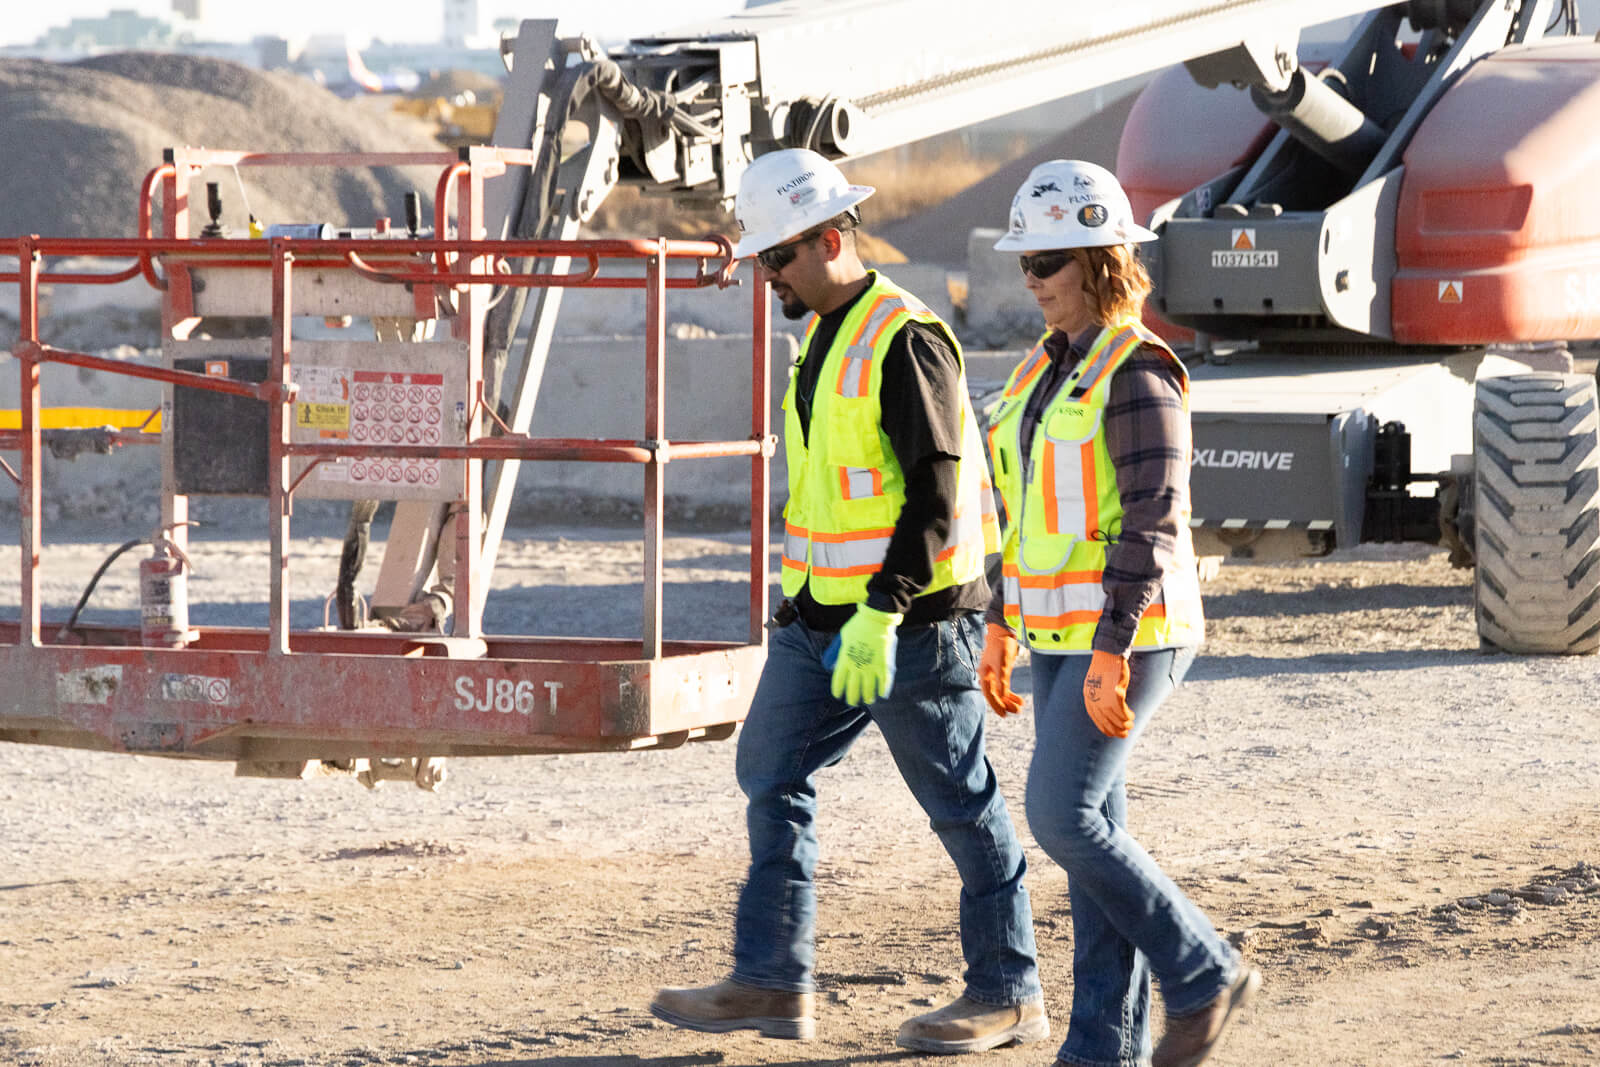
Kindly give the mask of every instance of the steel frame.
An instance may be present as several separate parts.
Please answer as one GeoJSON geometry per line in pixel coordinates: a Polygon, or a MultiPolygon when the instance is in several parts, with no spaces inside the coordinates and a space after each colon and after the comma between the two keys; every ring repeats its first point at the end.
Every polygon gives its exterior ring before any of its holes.
{"type": "MultiPolygon", "coordinates": [[[[18,483],[21,557],[19,619],[0,623],[0,740],[251,762],[499,754],[670,747],[689,739],[728,737],[744,715],[766,652],[769,463],[775,448],[768,412],[770,314],[765,283],[752,286],[750,436],[734,441],[670,441],[665,432],[666,290],[736,283],[726,240],[494,241],[482,239],[483,179],[530,161],[531,153],[475,146],[456,154],[312,155],[179,150],[150,172],[141,189],[140,237],[120,239],[18,238],[18,271],[0,278],[18,285],[21,429],[0,442],[21,452],[18,483]],[[75,626],[71,633],[49,632],[41,613],[42,490],[40,365],[49,361],[259,399],[270,404],[269,487],[271,582],[266,628],[201,627],[187,647],[143,647],[136,627],[75,626]],[[644,288],[647,296],[646,405],[640,440],[555,439],[508,433],[449,447],[290,443],[295,273],[308,269],[349,272],[378,285],[406,285],[429,315],[444,301],[456,336],[469,340],[471,394],[482,403],[482,319],[494,287],[644,288]],[[467,461],[462,521],[457,523],[458,582],[455,630],[450,636],[289,629],[291,458],[323,462],[338,456],[426,456],[467,461]],[[645,468],[642,640],[484,635],[480,626],[488,569],[480,566],[482,462],[505,459],[643,463],[645,468]],[[436,198],[435,234],[449,233],[448,201],[454,194],[460,239],[254,240],[187,236],[188,181],[204,166],[376,166],[442,163],[436,198]],[[49,345],[40,330],[40,284],[109,284],[141,275],[161,292],[166,334],[183,339],[197,321],[195,271],[264,271],[271,279],[271,362],[267,380],[258,384],[106,359],[49,345]],[[662,633],[663,465],[669,461],[732,456],[750,457],[749,628],[744,643],[666,641],[662,633]],[[51,256],[132,259],[133,266],[100,273],[44,270],[51,256]],[[582,269],[556,275],[502,273],[503,263],[540,257],[582,262],[582,269]],[[643,276],[607,276],[604,268],[627,260],[643,264],[643,276]],[[668,277],[668,261],[697,260],[694,277],[668,277]],[[163,237],[152,234],[157,187],[164,194],[163,237]]],[[[162,523],[183,522],[188,508],[164,471],[162,523]]]]}

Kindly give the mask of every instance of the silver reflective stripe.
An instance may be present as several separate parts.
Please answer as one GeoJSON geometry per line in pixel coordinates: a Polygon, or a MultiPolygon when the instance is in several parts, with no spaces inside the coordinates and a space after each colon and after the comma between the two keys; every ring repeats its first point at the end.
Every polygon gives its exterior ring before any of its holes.
{"type": "Polygon", "coordinates": [[[997,524],[998,515],[990,482],[987,476],[987,466],[972,457],[982,457],[982,445],[975,419],[969,406],[963,402],[963,468],[971,467],[974,476],[969,477],[962,496],[957,502],[955,520],[944,543],[945,548],[952,548],[968,540],[976,551],[983,552],[989,548],[985,540],[985,520],[992,518],[997,524]]]}
{"type": "Polygon", "coordinates": [[[1076,612],[1090,612],[1097,613],[1102,610],[1105,600],[1104,589],[1099,581],[1087,582],[1075,582],[1051,588],[1037,588],[1031,587],[1022,589],[1022,607],[1025,620],[1029,617],[1052,619],[1076,612]]]}
{"type": "Polygon", "coordinates": [[[1034,349],[1016,373],[1006,395],[1015,395],[1019,394],[1032,377],[1038,364],[1048,358],[1041,341],[1034,349]]]}
{"type": "Polygon", "coordinates": [[[881,495],[879,488],[881,481],[877,476],[876,468],[844,467],[846,499],[855,500],[881,495]]]}
{"type": "Polygon", "coordinates": [[[1059,444],[1052,439],[1047,441],[1046,447],[1054,450],[1054,483],[1052,487],[1057,532],[1081,536],[1086,533],[1087,511],[1085,496],[1085,476],[1083,456],[1084,449],[1079,445],[1059,444]]]}
{"type": "Polygon", "coordinates": [[[856,342],[870,346],[891,317],[901,312],[905,306],[902,301],[896,298],[883,299],[864,322],[854,339],[856,342]]]}
{"type": "Polygon", "coordinates": [[[1080,392],[1080,383],[1092,384],[1103,372],[1106,365],[1130,335],[1137,337],[1131,330],[1124,329],[1108,335],[1102,334],[1102,343],[1098,343],[1091,351],[1090,356],[1080,368],[1074,379],[1074,387],[1071,394],[1074,398],[1081,396],[1088,386],[1084,384],[1080,392]]]}
{"type": "Polygon", "coordinates": [[[889,543],[889,538],[885,536],[863,538],[839,542],[813,541],[811,547],[812,570],[821,573],[854,570],[862,568],[876,568],[881,565],[889,543]]]}
{"type": "Polygon", "coordinates": [[[867,391],[870,380],[873,351],[868,345],[852,345],[847,348],[843,358],[843,366],[837,384],[836,390],[839,395],[847,397],[859,397],[867,395],[867,391]]]}
{"type": "Polygon", "coordinates": [[[786,530],[784,538],[783,549],[784,558],[789,561],[803,566],[806,562],[808,539],[805,535],[786,530]]]}
{"type": "Polygon", "coordinates": [[[956,547],[965,542],[973,544],[981,551],[983,535],[983,521],[981,512],[974,513],[974,509],[967,508],[957,512],[944,544],[945,549],[956,547]]]}

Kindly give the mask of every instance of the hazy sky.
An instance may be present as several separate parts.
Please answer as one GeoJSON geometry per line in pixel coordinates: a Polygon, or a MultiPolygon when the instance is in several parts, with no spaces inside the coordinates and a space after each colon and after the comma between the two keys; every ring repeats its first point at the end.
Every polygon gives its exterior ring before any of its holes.
{"type": "MultiPolygon", "coordinates": [[[[246,39],[259,33],[293,37],[316,33],[348,32],[360,38],[370,36],[396,42],[437,40],[442,28],[442,0],[204,0],[208,35],[220,39],[246,39]]],[[[606,38],[639,35],[714,18],[745,6],[741,0],[478,0],[484,17],[558,17],[577,31],[606,38]]],[[[110,8],[130,8],[148,15],[169,15],[171,0],[54,0],[48,3],[9,0],[0,23],[0,44],[30,43],[50,27],[65,24],[71,17],[103,15],[110,8]]],[[[1600,0],[1578,0],[1583,25],[1591,35],[1600,25],[1600,0]]]]}
{"type": "MultiPolygon", "coordinates": [[[[371,36],[390,41],[424,41],[438,39],[442,26],[442,2],[430,0],[204,0],[207,36],[219,39],[246,39],[259,33],[293,37],[314,33],[349,32],[360,37],[371,36]]],[[[526,0],[479,0],[479,11],[486,17],[557,17],[570,24],[575,32],[587,32],[604,37],[644,34],[721,15],[744,7],[740,0],[526,0]]],[[[144,15],[170,16],[171,0],[55,0],[49,3],[19,3],[6,2],[6,12],[0,19],[0,44],[30,43],[53,26],[63,25],[74,17],[99,16],[114,8],[135,10],[144,15]]]]}

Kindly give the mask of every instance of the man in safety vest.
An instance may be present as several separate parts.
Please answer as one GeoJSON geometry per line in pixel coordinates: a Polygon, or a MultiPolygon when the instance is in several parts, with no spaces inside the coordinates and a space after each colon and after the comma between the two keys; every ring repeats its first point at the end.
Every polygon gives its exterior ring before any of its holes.
{"type": "Polygon", "coordinates": [[[988,593],[984,556],[997,548],[997,519],[981,441],[968,398],[960,348],[949,329],[914,297],[862,264],[855,247],[856,207],[875,190],[850,184],[836,166],[810,150],[782,150],[759,158],[744,175],[735,206],[742,233],[734,254],[755,257],[790,320],[812,314],[782,407],[789,488],[782,565],[783,602],[760,683],[737,746],[737,778],[748,799],[751,864],[736,912],[733,972],[711,987],[662,989],[650,1007],[658,1019],[710,1033],[754,1028],[766,1037],[813,1037],[816,772],[839,761],[870,723],[877,723],[901,772],[959,870],[961,941],[966,961],[964,993],[950,1004],[905,1022],[896,1039],[902,1047],[941,1053],[971,1052],[1047,1037],[1023,855],[985,750],[984,707],[977,679],[988,593]]]}

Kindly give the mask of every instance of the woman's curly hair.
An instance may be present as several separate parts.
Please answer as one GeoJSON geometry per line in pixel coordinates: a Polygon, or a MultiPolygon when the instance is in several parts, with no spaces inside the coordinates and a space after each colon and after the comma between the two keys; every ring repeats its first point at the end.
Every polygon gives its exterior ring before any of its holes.
{"type": "Polygon", "coordinates": [[[1140,317],[1145,302],[1153,288],[1153,284],[1133,245],[1116,245],[1104,247],[1074,248],[1070,251],[1081,267],[1084,277],[1083,289],[1094,321],[1102,326],[1140,317]]]}

